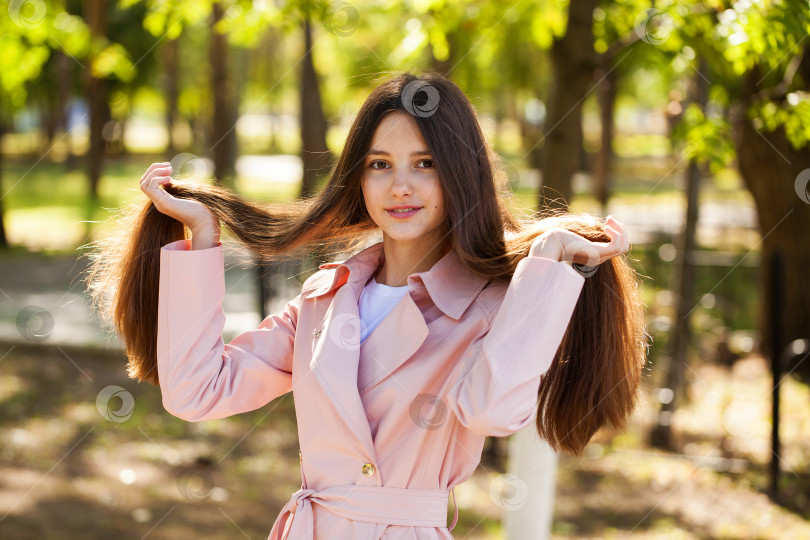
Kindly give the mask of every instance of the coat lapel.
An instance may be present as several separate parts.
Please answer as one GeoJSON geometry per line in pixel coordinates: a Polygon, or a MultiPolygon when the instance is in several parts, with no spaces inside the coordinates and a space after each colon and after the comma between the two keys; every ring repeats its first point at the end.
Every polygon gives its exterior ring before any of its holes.
{"type": "Polygon", "coordinates": [[[377,459],[374,453],[370,429],[360,397],[357,385],[358,376],[360,320],[358,314],[357,300],[354,296],[352,287],[345,286],[338,289],[325,315],[320,334],[317,338],[310,365],[314,375],[347,425],[364,447],[371,459],[377,459]]]}

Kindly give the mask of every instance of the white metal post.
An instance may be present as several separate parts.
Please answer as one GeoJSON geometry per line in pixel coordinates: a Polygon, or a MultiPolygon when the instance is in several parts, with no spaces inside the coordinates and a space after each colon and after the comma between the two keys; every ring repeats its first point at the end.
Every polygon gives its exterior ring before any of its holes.
{"type": "Polygon", "coordinates": [[[545,540],[549,538],[552,524],[556,483],[557,455],[546,442],[538,437],[534,422],[531,423],[509,437],[508,475],[512,475],[512,483],[517,484],[511,489],[516,496],[511,505],[506,505],[503,522],[507,540],[545,540]],[[521,490],[525,495],[519,496],[521,490]]]}

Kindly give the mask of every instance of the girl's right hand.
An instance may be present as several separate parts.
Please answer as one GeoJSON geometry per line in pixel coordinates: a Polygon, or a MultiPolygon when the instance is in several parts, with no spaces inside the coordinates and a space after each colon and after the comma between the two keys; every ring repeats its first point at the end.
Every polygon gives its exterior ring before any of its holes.
{"type": "Polygon", "coordinates": [[[183,199],[175,197],[159,186],[171,184],[171,162],[152,163],[140,181],[141,189],[151,200],[158,211],[176,219],[186,225],[192,232],[206,228],[210,228],[213,223],[219,224],[206,206],[197,201],[189,199],[183,199]]]}

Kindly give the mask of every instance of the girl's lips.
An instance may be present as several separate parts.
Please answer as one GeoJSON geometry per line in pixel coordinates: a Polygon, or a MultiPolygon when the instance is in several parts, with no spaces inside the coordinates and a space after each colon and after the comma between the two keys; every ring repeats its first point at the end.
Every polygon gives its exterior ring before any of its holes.
{"type": "Polygon", "coordinates": [[[412,208],[405,212],[401,211],[397,211],[385,209],[389,216],[399,219],[403,219],[411,216],[418,212],[422,208],[412,208]]]}

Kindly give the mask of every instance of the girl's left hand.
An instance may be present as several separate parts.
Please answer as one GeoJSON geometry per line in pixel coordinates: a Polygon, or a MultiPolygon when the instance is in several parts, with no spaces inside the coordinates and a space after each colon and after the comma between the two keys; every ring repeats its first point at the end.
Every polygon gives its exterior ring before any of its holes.
{"type": "Polygon", "coordinates": [[[566,261],[588,266],[596,266],[613,257],[626,253],[629,249],[630,245],[624,225],[610,215],[606,219],[605,233],[610,237],[611,242],[592,242],[577,234],[566,229],[556,228],[547,231],[535,239],[530,249],[529,256],[545,257],[560,261],[566,261]]]}

